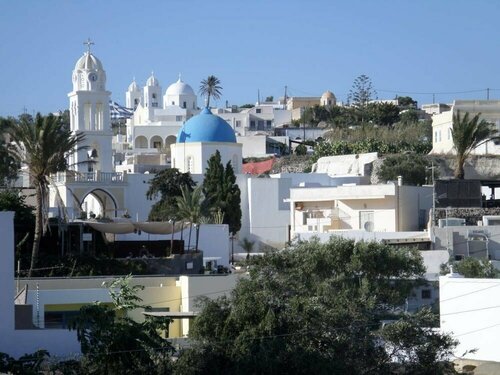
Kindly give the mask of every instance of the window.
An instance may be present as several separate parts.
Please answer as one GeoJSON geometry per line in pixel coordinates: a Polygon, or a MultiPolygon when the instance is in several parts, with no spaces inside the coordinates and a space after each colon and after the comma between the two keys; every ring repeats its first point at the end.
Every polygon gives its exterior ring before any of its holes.
{"type": "Polygon", "coordinates": [[[161,147],[161,141],[154,141],[153,144],[153,148],[158,149],[162,148],[161,147]]]}
{"type": "Polygon", "coordinates": [[[68,328],[70,322],[80,314],[79,310],[75,311],[45,311],[44,316],[44,320],[45,324],[44,325],[46,329],[61,329],[68,328]]]}
{"type": "Polygon", "coordinates": [[[238,127],[241,127],[241,121],[237,120],[235,124],[237,128],[238,127]]]}
{"type": "Polygon", "coordinates": [[[183,103],[183,107],[184,109],[187,108],[187,104],[185,100],[183,103]]]}
{"type": "Polygon", "coordinates": [[[431,299],[431,290],[429,289],[423,289],[421,292],[421,298],[424,299],[431,299]]]}
{"type": "Polygon", "coordinates": [[[264,130],[264,122],[263,120],[259,120],[258,123],[258,127],[257,125],[258,130],[264,130]]]}
{"type": "Polygon", "coordinates": [[[256,111],[257,114],[260,114],[262,110],[259,108],[257,108],[256,111]]]}
{"type": "Polygon", "coordinates": [[[187,168],[188,172],[193,173],[194,169],[194,162],[193,157],[189,156],[187,159],[187,168]]]}
{"type": "Polygon", "coordinates": [[[175,105],[175,102],[173,101],[172,100],[171,105],[175,105]]]}
{"type": "Polygon", "coordinates": [[[271,120],[267,120],[266,123],[267,130],[268,128],[269,130],[272,126],[272,122],[271,120]]]}
{"type": "Polygon", "coordinates": [[[359,229],[363,230],[363,229],[367,231],[368,232],[373,232],[374,228],[374,211],[360,211],[359,214],[359,229]]]}
{"type": "Polygon", "coordinates": [[[152,99],[156,99],[157,98],[156,93],[153,93],[152,95],[152,99]]]}
{"type": "Polygon", "coordinates": [[[255,122],[256,121],[252,120],[250,122],[250,129],[254,129],[255,127],[255,122]]]}
{"type": "Polygon", "coordinates": [[[152,107],[158,107],[158,103],[157,102],[153,102],[152,105],[152,107]]]}
{"type": "Polygon", "coordinates": [[[176,122],[181,122],[182,120],[182,116],[176,116],[176,122]]]}

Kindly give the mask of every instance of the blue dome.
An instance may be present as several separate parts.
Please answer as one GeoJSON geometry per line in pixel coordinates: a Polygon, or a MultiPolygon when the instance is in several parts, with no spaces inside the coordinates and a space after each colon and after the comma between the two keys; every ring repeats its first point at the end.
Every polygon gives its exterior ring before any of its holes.
{"type": "Polygon", "coordinates": [[[225,142],[236,143],[236,137],[234,132],[230,125],[224,120],[218,116],[212,114],[208,108],[204,108],[201,113],[193,117],[186,122],[180,130],[177,136],[177,143],[202,142],[225,142]]]}

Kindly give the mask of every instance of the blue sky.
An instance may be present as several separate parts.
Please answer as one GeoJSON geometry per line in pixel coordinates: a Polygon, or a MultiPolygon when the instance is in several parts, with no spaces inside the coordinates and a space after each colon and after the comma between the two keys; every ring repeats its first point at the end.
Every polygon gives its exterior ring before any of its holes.
{"type": "MultiPolygon", "coordinates": [[[[259,89],[262,97],[283,95],[285,84],[293,96],[318,96],[327,89],[333,91],[339,100],[345,100],[354,79],[362,73],[371,78],[380,98],[389,98],[409,92],[426,94],[409,94],[421,103],[432,103],[432,92],[436,93],[436,101],[448,102],[454,99],[486,98],[486,88],[500,89],[500,0],[487,0],[355,1],[318,0],[302,1],[289,0],[219,1],[178,0],[166,1],[61,1],[18,0],[0,2],[0,116],[19,115],[25,107],[28,112],[39,111],[43,113],[68,108],[67,94],[71,89],[71,74],[75,63],[85,50],[82,43],[89,37],[94,40],[93,53],[102,61],[107,74],[107,87],[115,101],[124,103],[124,93],[133,77],[142,85],[153,70],[164,90],[177,79],[178,73],[197,91],[200,81],[212,73],[221,79],[224,95],[215,105],[254,103],[259,89]],[[470,93],[452,93],[472,90],[483,90],[470,93]]],[[[500,90],[491,90],[490,98],[500,98],[500,90]]]]}

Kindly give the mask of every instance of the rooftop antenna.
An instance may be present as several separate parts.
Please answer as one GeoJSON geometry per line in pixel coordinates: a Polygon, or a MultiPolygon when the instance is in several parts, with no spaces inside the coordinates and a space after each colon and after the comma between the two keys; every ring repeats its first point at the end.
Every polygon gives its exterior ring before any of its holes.
{"type": "Polygon", "coordinates": [[[95,44],[89,37],[83,44],[87,46],[87,53],[91,54],[90,53],[91,45],[94,45],[95,44]]]}
{"type": "Polygon", "coordinates": [[[260,89],[258,89],[258,98],[257,105],[260,105],[260,89]]]}

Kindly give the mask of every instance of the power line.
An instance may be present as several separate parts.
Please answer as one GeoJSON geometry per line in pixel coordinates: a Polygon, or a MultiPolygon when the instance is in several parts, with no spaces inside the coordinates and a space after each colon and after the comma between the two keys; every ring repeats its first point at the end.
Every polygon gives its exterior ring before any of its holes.
{"type": "MultiPolygon", "coordinates": [[[[437,92],[439,91],[429,92],[418,92],[404,91],[394,90],[376,89],[376,91],[381,92],[393,93],[398,94],[398,93],[402,94],[415,95],[432,95],[437,94],[435,95],[460,94],[472,93],[481,92],[487,92],[487,88],[483,89],[478,89],[459,91],[445,91],[437,92]]],[[[491,91],[496,90],[498,89],[489,89],[491,91]]]]}
{"type": "Polygon", "coordinates": [[[496,305],[498,306],[492,306],[474,309],[458,311],[456,311],[448,313],[440,313],[440,316],[456,315],[459,314],[474,312],[478,311],[489,310],[493,309],[500,308],[500,305],[496,305]]]}

